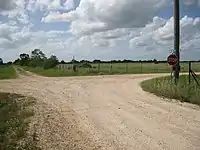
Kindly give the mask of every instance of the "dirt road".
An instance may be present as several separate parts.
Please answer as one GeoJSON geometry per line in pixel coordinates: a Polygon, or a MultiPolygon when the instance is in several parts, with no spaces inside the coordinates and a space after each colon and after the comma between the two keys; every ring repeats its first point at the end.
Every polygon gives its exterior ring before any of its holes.
{"type": "Polygon", "coordinates": [[[161,75],[132,75],[114,76],[82,77],[58,78],[49,78],[30,75],[22,76],[18,79],[0,81],[0,91],[9,92],[13,92],[35,97],[37,100],[36,109],[36,115],[34,119],[34,126],[39,139],[39,144],[43,149],[48,150],[53,149],[57,150],[80,149],[86,150],[95,149],[132,150],[200,150],[200,108],[196,106],[187,104],[183,104],[176,102],[169,102],[169,100],[164,100],[153,95],[142,91],[139,84],[142,80],[161,75]]]}

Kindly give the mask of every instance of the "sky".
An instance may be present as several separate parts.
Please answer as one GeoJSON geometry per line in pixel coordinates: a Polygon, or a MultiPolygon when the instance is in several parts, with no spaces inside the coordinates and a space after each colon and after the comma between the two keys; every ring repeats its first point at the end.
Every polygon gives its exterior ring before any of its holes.
{"type": "MultiPolygon", "coordinates": [[[[173,48],[174,35],[173,34],[173,0],[0,0],[0,57],[5,61],[12,61],[19,57],[19,54],[24,53],[30,54],[32,50],[39,48],[48,56],[55,55],[61,60],[70,61],[74,55],[76,60],[89,60],[100,59],[105,60],[124,59],[139,60],[152,59],[165,60],[173,48]]],[[[181,41],[180,60],[200,60],[200,0],[180,0],[180,15],[181,41]]]]}

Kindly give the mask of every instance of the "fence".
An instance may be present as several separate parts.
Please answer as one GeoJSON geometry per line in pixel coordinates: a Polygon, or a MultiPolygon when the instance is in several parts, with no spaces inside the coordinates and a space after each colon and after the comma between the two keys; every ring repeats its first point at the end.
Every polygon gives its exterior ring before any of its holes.
{"type": "MultiPolygon", "coordinates": [[[[159,64],[151,63],[144,63],[140,62],[142,63],[104,63],[96,64],[92,63],[85,66],[81,66],[80,64],[77,64],[77,72],[99,73],[112,74],[134,73],[167,73],[171,71],[171,66],[170,66],[166,63],[157,63],[159,64]]],[[[61,64],[57,66],[58,71],[73,71],[73,64],[61,64]]],[[[181,72],[186,72],[189,70],[189,66],[188,63],[180,63],[181,67],[181,72]]],[[[196,72],[200,72],[200,63],[193,63],[193,70],[196,72]]]]}

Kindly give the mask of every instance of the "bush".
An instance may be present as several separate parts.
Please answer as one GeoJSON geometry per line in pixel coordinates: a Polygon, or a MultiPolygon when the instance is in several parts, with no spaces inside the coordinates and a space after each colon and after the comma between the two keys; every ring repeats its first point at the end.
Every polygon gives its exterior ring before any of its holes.
{"type": "Polygon", "coordinates": [[[78,66],[80,68],[92,68],[92,65],[88,63],[83,63],[78,66]]]}

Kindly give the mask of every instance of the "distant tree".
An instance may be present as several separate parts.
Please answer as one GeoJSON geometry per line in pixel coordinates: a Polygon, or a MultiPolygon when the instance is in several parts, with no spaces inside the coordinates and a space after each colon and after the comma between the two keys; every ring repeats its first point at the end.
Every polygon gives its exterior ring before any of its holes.
{"type": "Polygon", "coordinates": [[[18,65],[20,65],[20,61],[21,62],[19,58],[17,59],[13,62],[13,64],[18,65]]]}
{"type": "Polygon", "coordinates": [[[80,62],[74,59],[73,59],[68,63],[72,63],[76,64],[80,63],[80,62]]]}
{"type": "Polygon", "coordinates": [[[25,66],[27,66],[30,60],[29,54],[23,53],[21,55],[20,53],[20,57],[21,61],[20,59],[20,65],[25,66]]]}
{"type": "Polygon", "coordinates": [[[101,60],[93,60],[93,63],[101,63],[101,60]]]}
{"type": "Polygon", "coordinates": [[[156,64],[158,64],[158,61],[155,59],[152,61],[156,64]]]}
{"type": "Polygon", "coordinates": [[[88,61],[84,60],[81,60],[80,63],[86,63],[88,61]]]}
{"type": "Polygon", "coordinates": [[[65,64],[67,63],[63,60],[59,63],[61,64],[65,64]]]}
{"type": "Polygon", "coordinates": [[[92,65],[89,63],[86,62],[82,63],[79,65],[77,66],[80,68],[92,68],[92,65]]]}
{"type": "Polygon", "coordinates": [[[121,62],[124,63],[130,63],[134,61],[130,60],[127,60],[125,59],[121,62]]]}
{"type": "Polygon", "coordinates": [[[3,60],[4,59],[0,58],[0,65],[3,65],[3,60]]]}
{"type": "Polygon", "coordinates": [[[43,60],[47,59],[45,54],[39,49],[34,49],[31,53],[31,59],[43,60]]]}
{"type": "Polygon", "coordinates": [[[114,63],[118,63],[118,61],[116,60],[112,60],[109,62],[114,63]]]}
{"type": "Polygon", "coordinates": [[[29,64],[29,66],[34,67],[44,67],[44,63],[47,58],[45,54],[39,49],[34,49],[31,53],[31,60],[29,64]]]}
{"type": "Polygon", "coordinates": [[[7,61],[7,65],[12,65],[12,62],[10,60],[8,63],[7,61]]]}
{"type": "Polygon", "coordinates": [[[53,55],[51,55],[51,57],[45,60],[44,65],[44,69],[48,69],[56,67],[59,63],[59,61],[57,57],[53,55]]]}

